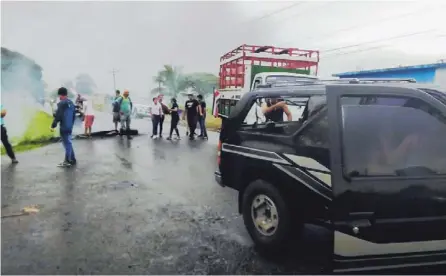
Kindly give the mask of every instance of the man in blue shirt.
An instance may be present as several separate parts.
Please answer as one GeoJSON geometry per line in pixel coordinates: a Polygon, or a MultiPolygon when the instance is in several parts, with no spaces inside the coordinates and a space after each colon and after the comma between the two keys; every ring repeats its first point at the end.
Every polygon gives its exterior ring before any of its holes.
{"type": "Polygon", "coordinates": [[[5,148],[7,154],[11,159],[13,164],[19,163],[18,162],[16,158],[11,145],[8,139],[7,131],[4,125],[4,118],[6,115],[6,111],[0,103],[1,114],[1,118],[0,123],[1,121],[1,139],[2,143],[5,148]]]}
{"type": "Polygon", "coordinates": [[[64,87],[58,88],[58,94],[60,98],[60,101],[57,106],[57,110],[55,115],[54,120],[51,126],[53,132],[59,122],[60,134],[65,151],[65,160],[57,166],[61,167],[70,167],[76,164],[75,154],[72,145],[72,132],[74,124],[75,118],[75,106],[73,102],[67,97],[68,93],[67,89],[64,87]]]}

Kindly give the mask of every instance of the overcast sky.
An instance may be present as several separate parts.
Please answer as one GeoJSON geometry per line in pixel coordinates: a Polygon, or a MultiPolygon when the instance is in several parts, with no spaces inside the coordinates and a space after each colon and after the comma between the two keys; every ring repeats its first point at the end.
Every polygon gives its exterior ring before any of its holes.
{"type": "Polygon", "coordinates": [[[20,2],[1,2],[1,45],[22,53],[33,59],[44,68],[44,79],[52,86],[60,85],[62,80],[74,78],[78,73],[88,73],[94,78],[101,92],[108,93],[113,91],[112,68],[120,69],[116,77],[118,89],[129,88],[133,94],[144,96],[155,86],[151,79],[164,64],[182,65],[186,72],[207,72],[218,73],[219,57],[224,53],[244,43],[321,50],[320,75],[326,76],[343,71],[435,62],[446,57],[446,1],[392,2],[377,1],[303,2],[262,2],[258,1],[240,2],[20,2]],[[323,51],[342,47],[339,51],[323,51]]]}

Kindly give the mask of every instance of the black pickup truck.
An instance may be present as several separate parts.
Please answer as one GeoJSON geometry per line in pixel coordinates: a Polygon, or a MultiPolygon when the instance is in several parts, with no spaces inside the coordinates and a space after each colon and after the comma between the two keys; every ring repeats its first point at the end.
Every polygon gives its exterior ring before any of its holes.
{"type": "Polygon", "coordinates": [[[218,148],[218,169],[214,175],[219,185],[233,188],[239,192],[238,205],[248,231],[257,247],[270,253],[284,250],[300,237],[305,223],[312,223],[325,226],[332,233],[333,251],[333,270],[340,273],[422,267],[443,267],[446,263],[446,92],[438,87],[401,80],[344,80],[279,87],[260,88],[244,95],[223,123],[218,148]]]}

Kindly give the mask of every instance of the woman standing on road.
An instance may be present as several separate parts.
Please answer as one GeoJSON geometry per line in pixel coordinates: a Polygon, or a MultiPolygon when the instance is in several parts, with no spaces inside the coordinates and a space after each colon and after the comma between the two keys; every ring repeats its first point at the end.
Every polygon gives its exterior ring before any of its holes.
{"type": "Polygon", "coordinates": [[[180,118],[179,117],[178,110],[179,108],[177,102],[175,98],[172,98],[171,101],[171,106],[170,110],[171,118],[171,123],[170,134],[167,140],[171,140],[172,138],[173,131],[175,130],[175,131],[177,135],[177,139],[180,140],[179,130],[178,130],[177,126],[180,118]]]}

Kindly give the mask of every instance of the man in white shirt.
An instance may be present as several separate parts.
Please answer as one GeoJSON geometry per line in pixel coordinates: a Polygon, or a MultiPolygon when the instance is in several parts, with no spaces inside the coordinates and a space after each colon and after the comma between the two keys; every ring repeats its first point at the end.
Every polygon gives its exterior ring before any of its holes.
{"type": "Polygon", "coordinates": [[[85,135],[91,137],[91,133],[92,127],[94,120],[95,115],[94,114],[93,104],[91,98],[84,98],[83,105],[84,120],[85,126],[85,135]]]}
{"type": "Polygon", "coordinates": [[[158,97],[154,97],[153,99],[153,103],[150,108],[150,113],[152,120],[153,129],[151,138],[156,139],[158,138],[158,126],[160,122],[162,112],[162,108],[161,105],[158,100],[159,100],[158,97]]]}

